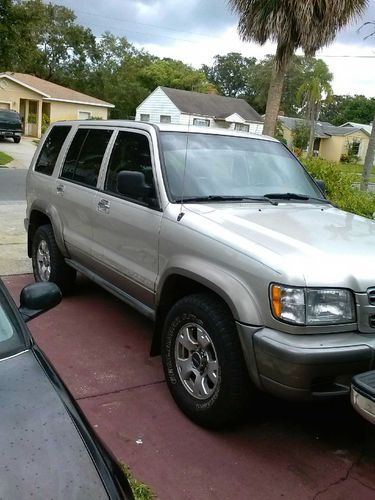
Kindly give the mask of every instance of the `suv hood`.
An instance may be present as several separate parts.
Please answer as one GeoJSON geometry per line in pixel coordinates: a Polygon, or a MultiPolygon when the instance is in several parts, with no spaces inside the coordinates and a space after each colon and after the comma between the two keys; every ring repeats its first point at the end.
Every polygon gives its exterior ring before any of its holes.
{"type": "Polygon", "coordinates": [[[365,291],[370,286],[375,286],[375,222],[335,208],[327,205],[298,203],[281,203],[277,206],[272,206],[241,204],[190,205],[189,209],[213,223],[215,226],[204,224],[204,232],[216,239],[228,244],[273,268],[289,284],[301,285],[301,275],[306,286],[343,286],[358,291],[365,291]]]}

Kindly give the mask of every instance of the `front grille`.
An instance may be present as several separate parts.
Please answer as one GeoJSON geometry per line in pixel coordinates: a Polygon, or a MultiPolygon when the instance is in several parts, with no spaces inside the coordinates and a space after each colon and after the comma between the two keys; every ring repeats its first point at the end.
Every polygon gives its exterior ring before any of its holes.
{"type": "Polygon", "coordinates": [[[369,318],[369,324],[371,328],[375,328],[375,315],[370,315],[369,318]]]}
{"type": "Polygon", "coordinates": [[[370,304],[375,305],[375,288],[369,288],[367,291],[368,299],[370,304]]]}

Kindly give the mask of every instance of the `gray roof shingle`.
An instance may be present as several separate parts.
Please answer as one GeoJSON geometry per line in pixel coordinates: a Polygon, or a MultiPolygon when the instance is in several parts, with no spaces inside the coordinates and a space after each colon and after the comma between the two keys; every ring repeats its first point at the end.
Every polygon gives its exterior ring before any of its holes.
{"type": "Polygon", "coordinates": [[[160,87],[181,112],[202,115],[212,117],[219,119],[224,119],[235,113],[239,114],[244,120],[249,121],[262,123],[264,119],[243,99],[225,97],[213,94],[208,94],[165,87],[160,87]]]}
{"type": "MultiPolygon", "coordinates": [[[[335,126],[327,122],[317,121],[315,125],[315,138],[327,138],[331,136],[345,136],[361,130],[359,127],[349,127],[335,126]]],[[[282,124],[292,131],[296,125],[303,124],[309,125],[308,120],[297,118],[288,117],[282,116],[277,117],[282,124]]]]}

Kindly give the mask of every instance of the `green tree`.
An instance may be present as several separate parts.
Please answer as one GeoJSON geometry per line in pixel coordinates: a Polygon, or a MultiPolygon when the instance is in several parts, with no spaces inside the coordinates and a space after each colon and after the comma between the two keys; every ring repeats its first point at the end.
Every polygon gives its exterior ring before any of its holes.
{"type": "Polygon", "coordinates": [[[329,103],[322,103],[321,120],[329,122],[335,125],[340,125],[349,122],[354,122],[366,124],[370,123],[375,113],[375,98],[368,98],[363,95],[346,96],[334,95],[329,103]]]}
{"type": "MultiPolygon", "coordinates": [[[[271,79],[272,71],[274,64],[274,56],[267,56],[252,67],[248,77],[247,92],[246,99],[259,113],[264,114],[266,110],[268,91],[271,79]]],[[[303,82],[307,64],[307,58],[294,55],[291,60],[285,75],[281,104],[281,109],[285,116],[290,116],[294,117],[298,116],[300,107],[296,98],[297,91],[303,82]]]]}
{"type": "Polygon", "coordinates": [[[296,124],[292,131],[292,134],[293,146],[300,149],[300,150],[304,150],[307,148],[309,141],[310,133],[310,129],[307,123],[303,121],[301,121],[296,124]]]}
{"type": "Polygon", "coordinates": [[[315,136],[315,126],[320,113],[321,105],[322,101],[329,101],[333,93],[330,82],[332,81],[333,77],[324,61],[318,60],[312,58],[309,62],[309,68],[306,72],[304,80],[297,92],[297,99],[305,109],[310,125],[310,131],[308,145],[308,158],[312,158],[315,136]]]}
{"type": "Polygon", "coordinates": [[[239,24],[239,33],[243,40],[254,41],[263,45],[268,40],[275,41],[277,46],[274,66],[268,95],[264,128],[264,134],[274,135],[277,118],[280,106],[285,73],[292,56],[297,49],[301,46],[306,56],[314,56],[317,50],[333,41],[338,30],[347,24],[354,17],[362,14],[367,4],[367,0],[333,0],[329,2],[320,0],[306,0],[302,2],[295,0],[268,0],[229,0],[232,10],[240,15],[239,24]]]}
{"type": "Polygon", "coordinates": [[[212,66],[203,65],[202,68],[206,76],[208,82],[212,83],[222,95],[230,97],[246,96],[248,91],[249,74],[256,63],[256,59],[244,57],[239,53],[233,52],[222,56],[220,55],[216,55],[212,66]]]}
{"type": "Polygon", "coordinates": [[[180,89],[200,92],[204,92],[208,90],[209,84],[203,71],[193,69],[191,66],[187,65],[181,61],[170,59],[163,59],[161,60],[157,60],[149,65],[142,71],[141,80],[144,86],[152,90],[159,86],[163,86],[180,89]]]}

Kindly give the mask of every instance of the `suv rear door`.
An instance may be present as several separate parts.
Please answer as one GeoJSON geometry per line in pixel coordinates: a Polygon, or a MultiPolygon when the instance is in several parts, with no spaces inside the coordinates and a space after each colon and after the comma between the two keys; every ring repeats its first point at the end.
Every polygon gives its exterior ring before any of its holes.
{"type": "Polygon", "coordinates": [[[96,263],[95,267],[103,278],[126,293],[149,307],[153,307],[154,293],[154,287],[158,271],[158,241],[162,215],[157,199],[157,194],[154,181],[154,169],[152,157],[151,139],[147,132],[131,129],[121,129],[116,135],[107,168],[103,175],[100,185],[101,189],[95,194],[95,217],[93,221],[93,233],[94,239],[93,252],[96,263]],[[117,174],[122,171],[143,173],[146,184],[153,187],[154,192],[151,199],[143,200],[138,198],[129,191],[125,196],[117,191],[117,174]]]}
{"type": "Polygon", "coordinates": [[[95,127],[81,126],[77,130],[71,142],[62,165],[59,177],[56,181],[53,205],[55,205],[62,224],[64,241],[72,259],[87,267],[91,267],[92,261],[91,257],[92,237],[92,216],[95,211],[94,204],[100,167],[104,158],[114,130],[107,127],[95,127]]]}

